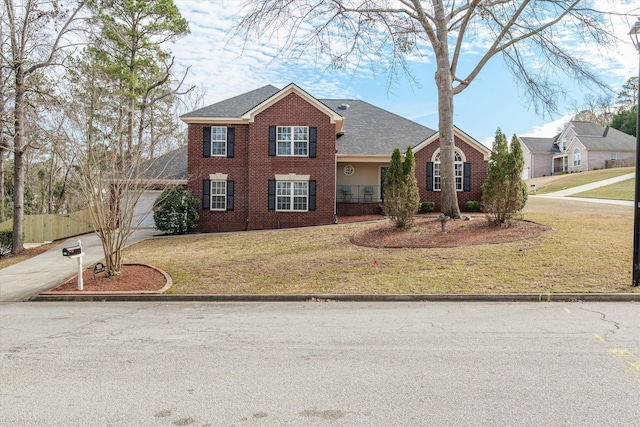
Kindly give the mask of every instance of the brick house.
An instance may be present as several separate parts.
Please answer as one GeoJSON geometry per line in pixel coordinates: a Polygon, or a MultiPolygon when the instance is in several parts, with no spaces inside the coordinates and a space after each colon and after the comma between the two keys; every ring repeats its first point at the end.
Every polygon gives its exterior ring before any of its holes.
{"type": "MultiPolygon", "coordinates": [[[[330,224],[345,216],[379,212],[384,175],[394,149],[412,146],[416,159],[416,173],[422,201],[434,201],[438,210],[439,196],[439,139],[436,131],[359,100],[316,99],[293,83],[282,89],[269,85],[183,115],[181,119],[188,124],[188,188],[203,199],[197,231],[207,232],[283,228],[330,224]]],[[[455,133],[456,157],[456,178],[460,206],[464,209],[468,200],[481,200],[480,186],[485,181],[490,150],[456,128],[455,133]]]]}

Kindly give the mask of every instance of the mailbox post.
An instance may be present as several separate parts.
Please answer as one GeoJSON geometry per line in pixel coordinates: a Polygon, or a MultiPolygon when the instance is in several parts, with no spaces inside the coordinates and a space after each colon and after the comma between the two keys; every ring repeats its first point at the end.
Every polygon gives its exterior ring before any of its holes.
{"type": "Polygon", "coordinates": [[[78,290],[83,290],[83,273],[82,260],[84,253],[82,250],[81,242],[82,241],[78,240],[78,245],[64,248],[63,247],[62,252],[63,256],[67,257],[70,259],[77,259],[78,271],[78,290]]]}

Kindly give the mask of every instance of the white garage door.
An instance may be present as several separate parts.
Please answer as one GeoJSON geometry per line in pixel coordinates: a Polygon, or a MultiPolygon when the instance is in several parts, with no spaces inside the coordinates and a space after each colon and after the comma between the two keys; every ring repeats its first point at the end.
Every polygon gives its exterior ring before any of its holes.
{"type": "Polygon", "coordinates": [[[134,211],[134,217],[132,225],[133,227],[142,228],[155,228],[155,224],[153,218],[153,205],[158,196],[163,192],[161,191],[153,191],[149,190],[142,194],[138,202],[134,211]]]}

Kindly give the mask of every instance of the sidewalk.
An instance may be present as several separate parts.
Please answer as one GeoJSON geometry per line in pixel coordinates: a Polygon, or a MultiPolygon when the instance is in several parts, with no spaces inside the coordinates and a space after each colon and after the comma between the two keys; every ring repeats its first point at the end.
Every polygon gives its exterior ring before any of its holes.
{"type": "MultiPolygon", "coordinates": [[[[604,180],[599,181],[584,185],[542,195],[529,194],[530,196],[544,198],[562,198],[570,196],[594,189],[613,184],[635,178],[635,173],[634,173],[624,175],[604,180]]],[[[595,198],[571,197],[570,200],[604,204],[611,204],[623,206],[633,206],[634,202],[627,200],[601,199],[595,198]]]]}
{"type": "MultiPolygon", "coordinates": [[[[76,274],[78,269],[76,259],[71,259],[62,256],[62,248],[76,245],[81,240],[84,254],[83,261],[84,268],[104,258],[102,246],[99,238],[94,232],[65,240],[55,247],[37,256],[19,263],[0,270],[0,302],[8,302],[23,301],[38,293],[51,288],[76,274]]],[[[131,245],[140,241],[158,236],[159,231],[152,229],[139,229],[134,232],[127,242],[127,246],[131,245]]]]}

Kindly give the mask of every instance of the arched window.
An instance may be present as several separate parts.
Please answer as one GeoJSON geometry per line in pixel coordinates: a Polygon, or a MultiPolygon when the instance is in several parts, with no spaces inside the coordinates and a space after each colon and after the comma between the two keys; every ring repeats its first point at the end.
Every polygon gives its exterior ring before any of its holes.
{"type": "Polygon", "coordinates": [[[581,150],[577,148],[574,150],[573,157],[573,166],[576,167],[581,165],[581,150]]]}
{"type": "MultiPolygon", "coordinates": [[[[462,156],[457,150],[455,150],[454,157],[455,178],[456,186],[456,191],[463,191],[463,164],[464,164],[462,156]]],[[[438,151],[434,157],[433,168],[433,190],[441,190],[440,177],[440,152],[438,151]]]]}

